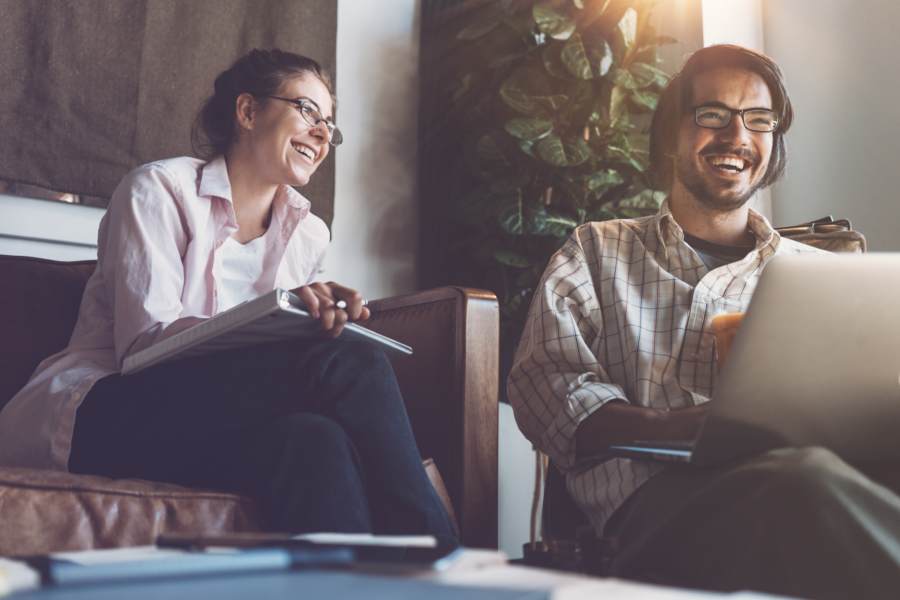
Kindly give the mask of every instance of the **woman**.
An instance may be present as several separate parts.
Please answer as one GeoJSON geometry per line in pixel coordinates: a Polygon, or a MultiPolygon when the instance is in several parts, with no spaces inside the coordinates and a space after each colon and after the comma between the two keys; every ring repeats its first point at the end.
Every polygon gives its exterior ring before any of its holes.
{"type": "Polygon", "coordinates": [[[100,228],[97,267],[87,285],[69,348],[41,363],[26,387],[0,412],[0,459],[4,463],[118,477],[130,477],[236,490],[258,497],[274,529],[293,532],[324,531],[433,534],[446,543],[456,543],[452,526],[422,467],[393,371],[382,352],[367,344],[336,339],[345,323],[369,317],[358,292],[334,283],[314,282],[330,235],[324,223],[309,212],[309,202],[290,186],[304,186],[342,136],[333,123],[334,98],[328,78],[314,60],[287,52],[253,50],[216,78],[215,91],[198,116],[197,127],[211,149],[209,162],[183,157],[143,165],[125,177],[114,193],[100,228]],[[277,287],[294,289],[323,327],[323,341],[278,343],[165,363],[126,377],[118,373],[124,358],[234,305],[277,287]]]}

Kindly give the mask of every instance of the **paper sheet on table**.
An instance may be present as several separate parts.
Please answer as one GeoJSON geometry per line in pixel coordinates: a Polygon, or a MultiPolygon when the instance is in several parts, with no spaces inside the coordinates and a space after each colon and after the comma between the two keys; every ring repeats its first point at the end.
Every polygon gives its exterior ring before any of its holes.
{"type": "Polygon", "coordinates": [[[304,540],[316,543],[342,545],[371,546],[408,547],[425,548],[433,548],[437,546],[437,541],[435,537],[428,535],[377,535],[362,533],[340,533],[319,532],[294,535],[292,539],[304,540]]]}
{"type": "Polygon", "coordinates": [[[442,573],[424,575],[419,578],[443,584],[480,587],[494,587],[506,589],[543,590],[549,592],[551,600],[594,600],[601,598],[608,600],[711,600],[717,598],[727,598],[731,600],[771,600],[778,597],[760,593],[742,592],[726,594],[660,586],[609,578],[597,578],[571,573],[514,565],[494,565],[479,569],[446,571],[442,573]]]}
{"type": "Polygon", "coordinates": [[[109,564],[117,562],[138,561],[156,559],[168,559],[183,555],[185,551],[176,549],[160,548],[153,546],[136,546],[130,547],[56,553],[51,554],[52,558],[69,561],[81,565],[109,564]]]}

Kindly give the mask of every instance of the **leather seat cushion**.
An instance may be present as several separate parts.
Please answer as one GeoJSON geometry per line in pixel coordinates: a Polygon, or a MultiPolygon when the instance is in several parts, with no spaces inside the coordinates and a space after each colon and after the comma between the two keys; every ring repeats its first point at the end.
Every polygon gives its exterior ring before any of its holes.
{"type": "MultiPolygon", "coordinates": [[[[211,535],[245,531],[265,531],[267,527],[254,501],[247,497],[223,492],[182,487],[177,485],[133,479],[120,480],[56,471],[0,467],[0,556],[22,556],[65,551],[153,544],[161,533],[182,533],[211,535]]],[[[423,462],[428,476],[458,529],[454,513],[441,476],[431,459],[423,462]]]]}
{"type": "Polygon", "coordinates": [[[163,533],[198,533],[211,534],[264,529],[260,514],[252,500],[235,494],[186,488],[174,485],[140,480],[114,480],[103,477],[70,474],[66,472],[0,467],[0,555],[30,555],[61,551],[153,544],[157,536],[163,533]]]}

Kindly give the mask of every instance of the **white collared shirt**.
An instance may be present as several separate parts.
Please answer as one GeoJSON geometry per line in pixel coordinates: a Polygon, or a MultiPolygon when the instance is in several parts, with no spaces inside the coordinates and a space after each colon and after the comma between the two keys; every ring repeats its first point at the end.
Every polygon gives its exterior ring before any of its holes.
{"type": "MultiPolygon", "coordinates": [[[[0,464],[66,470],[77,408],[96,380],[119,371],[125,357],[221,311],[216,284],[220,275],[214,259],[221,246],[237,229],[226,162],[222,157],[206,162],[187,156],[142,165],[127,175],[114,192],[99,231],[97,268],[87,283],[74,332],[67,348],[41,362],[27,385],[0,411],[0,464]]],[[[275,196],[260,277],[272,287],[291,288],[311,282],[318,272],[329,240],[329,231],[323,221],[309,212],[310,202],[289,186],[281,186],[275,196]]]]}
{"type": "Polygon", "coordinates": [[[745,257],[710,271],[695,251],[684,240],[683,231],[673,218],[666,202],[655,216],[590,223],[578,227],[565,244],[550,260],[536,291],[508,381],[508,396],[521,431],[535,445],[567,473],[567,488],[600,535],[608,518],[638,487],[663,468],[658,464],[621,458],[600,457],[589,461],[576,461],[575,434],[580,423],[611,400],[665,410],[707,403],[716,381],[714,336],[709,328],[712,317],[723,312],[745,312],[763,268],[775,254],[822,251],[779,236],[762,216],[751,210],[748,224],[757,244],[745,257]]]}

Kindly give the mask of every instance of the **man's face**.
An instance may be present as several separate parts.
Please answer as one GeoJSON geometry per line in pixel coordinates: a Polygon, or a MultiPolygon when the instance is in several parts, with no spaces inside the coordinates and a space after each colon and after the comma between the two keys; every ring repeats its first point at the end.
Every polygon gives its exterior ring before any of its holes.
{"type": "MultiPolygon", "coordinates": [[[[773,133],[752,132],[746,129],[740,116],[733,113],[730,123],[722,129],[713,129],[697,126],[694,111],[691,107],[682,118],[679,131],[675,169],[676,185],[680,184],[701,203],[710,209],[727,212],[743,206],[760,186],[768,167],[773,145],[773,133]]],[[[693,106],[710,105],[724,106],[731,109],[772,108],[771,94],[764,80],[753,72],[736,68],[718,68],[700,73],[693,80],[693,106]]]]}

